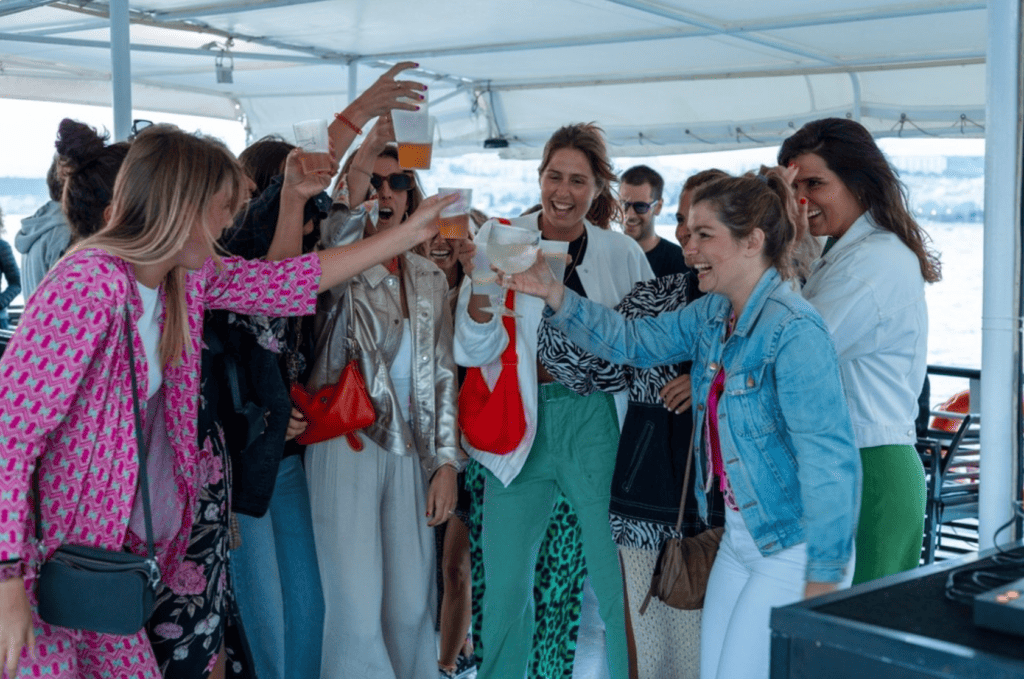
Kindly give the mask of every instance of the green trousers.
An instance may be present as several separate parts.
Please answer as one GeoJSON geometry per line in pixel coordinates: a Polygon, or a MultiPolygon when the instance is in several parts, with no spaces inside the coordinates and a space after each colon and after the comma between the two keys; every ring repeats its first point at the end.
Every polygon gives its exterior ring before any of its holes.
{"type": "Polygon", "coordinates": [[[863,472],[863,486],[861,508],[856,541],[856,561],[853,584],[857,584],[918,567],[922,550],[926,489],[923,467],[917,450],[912,445],[887,445],[860,449],[863,472]]]}
{"type": "Polygon", "coordinates": [[[603,392],[582,397],[558,384],[546,384],[539,388],[538,433],[522,472],[506,487],[487,471],[483,508],[483,555],[486,586],[481,635],[486,649],[478,679],[520,679],[525,676],[534,634],[533,578],[539,549],[558,490],[563,491],[579,517],[585,562],[605,625],[608,662],[612,679],[628,679],[628,660],[625,629],[623,585],[618,554],[610,534],[608,508],[619,433],[613,399],[603,392]]]}

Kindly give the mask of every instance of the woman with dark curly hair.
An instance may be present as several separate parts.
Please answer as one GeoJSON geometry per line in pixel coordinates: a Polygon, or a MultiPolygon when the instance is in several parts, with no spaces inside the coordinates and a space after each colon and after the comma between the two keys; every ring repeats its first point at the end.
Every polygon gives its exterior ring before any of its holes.
{"type": "Polygon", "coordinates": [[[856,547],[855,584],[916,567],[920,558],[926,497],[923,467],[915,448],[918,399],[926,375],[928,320],[924,284],[941,279],[939,257],[928,247],[929,238],[910,213],[904,188],[868,131],[855,120],[832,118],[809,122],[783,143],[777,161],[797,168],[794,185],[801,212],[812,235],[829,237],[825,250],[813,266],[802,292],[828,324],[839,355],[844,389],[850,410],[864,471],[864,484],[856,547]]]}
{"type": "Polygon", "coordinates": [[[105,214],[112,199],[115,180],[130,147],[128,141],[105,145],[109,135],[100,135],[94,128],[70,119],[63,119],[59,125],[56,148],[66,171],[61,204],[71,231],[71,245],[96,233],[106,222],[105,214]]]}

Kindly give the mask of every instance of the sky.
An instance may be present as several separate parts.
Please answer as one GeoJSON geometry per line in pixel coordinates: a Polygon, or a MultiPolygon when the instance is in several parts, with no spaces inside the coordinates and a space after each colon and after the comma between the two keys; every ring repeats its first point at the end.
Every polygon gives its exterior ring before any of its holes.
{"type": "MultiPolygon", "coordinates": [[[[61,119],[69,117],[101,129],[113,130],[113,117],[110,108],[48,102],[0,99],[0,118],[4,130],[0,144],[0,177],[44,177],[51,161],[56,130],[61,119]]],[[[198,130],[222,139],[237,155],[245,146],[245,131],[239,122],[143,111],[137,111],[132,118],[172,123],[191,131],[198,130]]],[[[984,141],[980,139],[929,139],[925,140],[881,139],[878,144],[890,155],[984,155],[984,141]]],[[[718,167],[730,171],[757,163],[771,163],[775,155],[775,149],[763,148],[695,154],[703,167],[718,167]]]]}

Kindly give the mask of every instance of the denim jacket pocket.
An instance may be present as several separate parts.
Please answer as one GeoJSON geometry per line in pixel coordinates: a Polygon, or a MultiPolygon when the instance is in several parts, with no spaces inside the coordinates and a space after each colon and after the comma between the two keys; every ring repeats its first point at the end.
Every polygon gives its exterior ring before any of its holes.
{"type": "Polygon", "coordinates": [[[758,363],[732,370],[727,374],[724,389],[725,401],[731,422],[727,425],[734,434],[749,439],[769,437],[778,438],[777,424],[779,418],[775,412],[772,384],[767,384],[772,378],[769,362],[763,361],[758,363]]]}

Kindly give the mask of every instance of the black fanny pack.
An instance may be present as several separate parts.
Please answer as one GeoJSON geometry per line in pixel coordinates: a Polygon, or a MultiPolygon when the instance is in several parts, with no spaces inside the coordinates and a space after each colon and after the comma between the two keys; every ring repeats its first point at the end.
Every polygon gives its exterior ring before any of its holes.
{"type": "MultiPolygon", "coordinates": [[[[63,544],[39,569],[36,586],[39,616],[44,622],[61,627],[118,635],[131,635],[139,631],[152,615],[160,577],[155,555],[146,463],[146,450],[138,401],[138,392],[131,327],[132,322],[126,303],[125,314],[127,329],[134,414],[138,447],[139,477],[146,530],[147,556],[82,545],[63,544]]],[[[41,543],[42,535],[37,465],[34,487],[36,537],[41,543]]]]}

